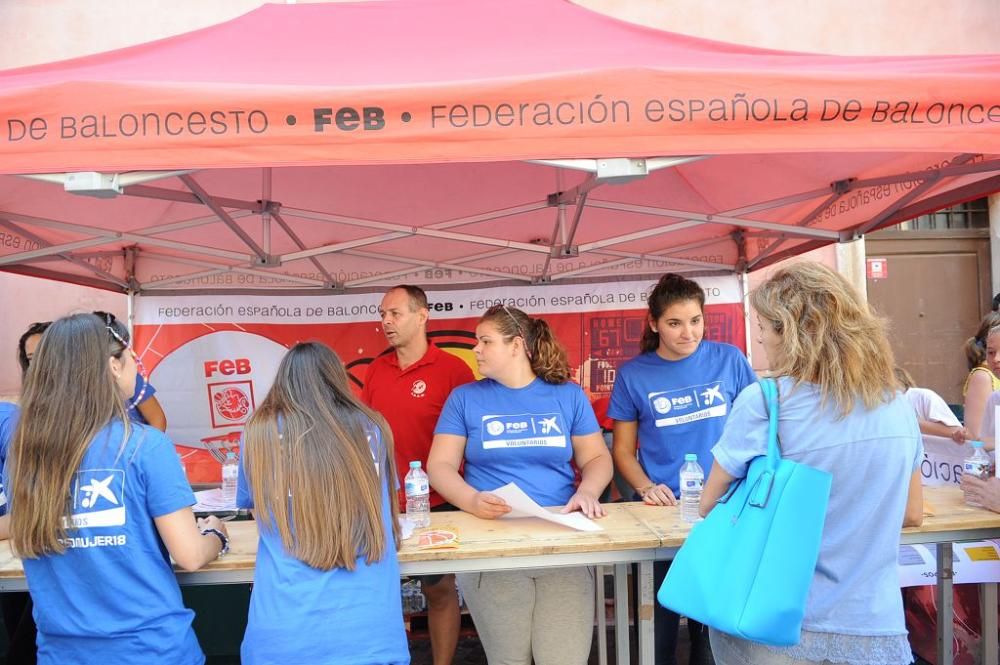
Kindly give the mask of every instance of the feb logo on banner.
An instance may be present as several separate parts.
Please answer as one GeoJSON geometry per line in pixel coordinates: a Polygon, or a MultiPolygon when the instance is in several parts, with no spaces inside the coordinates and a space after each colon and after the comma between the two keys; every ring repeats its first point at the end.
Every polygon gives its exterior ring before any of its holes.
{"type": "Polygon", "coordinates": [[[243,427],[257,405],[271,387],[279,364],[287,350],[284,346],[260,335],[238,331],[219,331],[191,340],[166,356],[153,370],[150,381],[157,389],[157,395],[168,417],[168,434],[177,445],[193,448],[207,448],[222,441],[229,448],[238,444],[243,427]]]}

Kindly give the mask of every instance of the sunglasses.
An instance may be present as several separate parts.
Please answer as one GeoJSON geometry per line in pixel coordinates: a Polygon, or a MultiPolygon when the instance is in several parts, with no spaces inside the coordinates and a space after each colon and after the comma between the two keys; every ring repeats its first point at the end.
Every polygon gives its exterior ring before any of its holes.
{"type": "Polygon", "coordinates": [[[490,307],[487,311],[487,315],[493,315],[498,314],[502,311],[505,312],[515,327],[516,332],[516,336],[521,337],[524,342],[525,351],[530,360],[532,354],[528,348],[528,341],[517,318],[506,304],[501,303],[490,307]]]}
{"type": "Polygon", "coordinates": [[[131,345],[118,333],[110,323],[106,323],[106,328],[112,337],[119,343],[130,353],[136,364],[137,373],[142,380],[142,385],[139,393],[129,400],[126,406],[130,410],[135,408],[142,402],[148,386],[148,375],[145,367],[140,357],[135,352],[131,345]]]}

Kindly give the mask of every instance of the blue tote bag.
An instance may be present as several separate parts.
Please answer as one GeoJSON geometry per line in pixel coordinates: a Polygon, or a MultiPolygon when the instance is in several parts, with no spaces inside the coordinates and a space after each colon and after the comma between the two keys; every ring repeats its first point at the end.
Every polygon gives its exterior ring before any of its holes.
{"type": "Polygon", "coordinates": [[[768,453],[751,460],[746,477],[735,481],[706,519],[694,525],[683,547],[678,552],[656,597],[664,607],[736,637],[775,646],[790,646],[799,642],[806,601],[817,562],[832,478],[829,473],[782,458],[778,438],[778,390],[773,378],[760,381],[769,416],[768,453]]]}

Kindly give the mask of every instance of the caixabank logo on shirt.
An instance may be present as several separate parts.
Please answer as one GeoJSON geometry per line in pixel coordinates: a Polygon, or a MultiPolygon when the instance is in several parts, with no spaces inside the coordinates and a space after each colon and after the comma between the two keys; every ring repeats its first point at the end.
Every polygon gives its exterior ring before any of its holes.
{"type": "Polygon", "coordinates": [[[86,528],[121,526],[126,524],[126,511],[124,500],[125,475],[122,469],[89,469],[77,471],[71,487],[73,500],[71,516],[67,528],[86,528]]]}
{"type": "Polygon", "coordinates": [[[712,382],[669,391],[650,392],[647,397],[657,427],[675,426],[699,420],[717,417],[724,417],[727,413],[727,404],[722,382],[712,382]]]}
{"type": "Polygon", "coordinates": [[[559,413],[488,415],[482,417],[482,440],[484,449],[531,447],[565,447],[567,439],[565,426],[559,413]]]}

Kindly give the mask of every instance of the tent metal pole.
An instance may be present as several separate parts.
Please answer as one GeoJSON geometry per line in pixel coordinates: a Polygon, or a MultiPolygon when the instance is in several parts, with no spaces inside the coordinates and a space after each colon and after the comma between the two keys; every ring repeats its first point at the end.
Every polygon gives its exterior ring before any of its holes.
{"type": "Polygon", "coordinates": [[[191,175],[181,175],[180,179],[195,195],[200,201],[221,219],[226,226],[230,228],[258,257],[263,262],[267,262],[268,257],[264,250],[260,247],[212,197],[191,175]]]}
{"type": "Polygon", "coordinates": [[[636,240],[648,238],[690,228],[703,226],[703,222],[693,221],[688,221],[654,228],[623,235],[582,244],[578,248],[581,253],[589,252],[606,247],[636,240]]]}
{"type": "MultiPolygon", "coordinates": [[[[175,190],[144,185],[131,185],[123,188],[123,194],[129,196],[178,202],[196,205],[204,205],[202,201],[193,193],[179,190],[175,190]]],[[[259,202],[225,197],[217,197],[213,200],[222,207],[248,211],[252,213],[258,211],[260,207],[259,202]]]]}
{"type": "Polygon", "coordinates": [[[134,300],[135,296],[135,292],[130,286],[127,292],[127,328],[129,333],[130,339],[134,339],[134,328],[135,306],[134,300]]]}
{"type": "Polygon", "coordinates": [[[753,366],[753,353],[752,355],[753,342],[751,330],[751,313],[750,302],[749,273],[746,269],[737,274],[740,286],[745,328],[744,332],[746,348],[746,354],[752,368],[753,366]]]}
{"type": "Polygon", "coordinates": [[[1,256],[0,257],[0,266],[40,257],[56,255],[72,251],[78,249],[100,245],[107,244],[110,240],[104,237],[92,238],[66,243],[59,245],[51,245],[34,250],[1,256]]]}
{"type": "MultiPolygon", "coordinates": [[[[134,231],[135,234],[153,236],[164,233],[179,231],[206,225],[220,223],[218,217],[213,214],[176,222],[140,228],[134,231]]],[[[230,213],[230,217],[234,219],[240,219],[255,214],[251,211],[241,210],[230,213]]]]}
{"type": "Polygon", "coordinates": [[[664,217],[668,217],[731,226],[781,231],[793,235],[800,235],[811,238],[822,238],[830,240],[839,240],[839,233],[822,229],[800,228],[791,228],[779,223],[764,222],[726,215],[706,214],[647,206],[599,201],[590,201],[587,206],[592,207],[664,217]]]}
{"type": "MultiPolygon", "coordinates": [[[[69,253],[59,254],[58,257],[87,270],[102,278],[123,288],[127,287],[127,283],[116,276],[88,263],[79,256],[75,256],[69,253]]],[[[0,226],[5,228],[30,240],[43,247],[52,245],[40,237],[3,218],[0,218],[0,226]]],[[[119,256],[121,252],[114,252],[114,255],[119,256]]]]}
{"type": "MultiPolygon", "coordinates": [[[[279,212],[273,212],[269,215],[281,228],[299,249],[306,249],[306,245],[285,221],[279,212]]],[[[315,257],[309,257],[310,261],[332,286],[336,281],[319,260],[315,257]]]]}
{"type": "Polygon", "coordinates": [[[409,234],[397,232],[392,232],[376,236],[372,236],[303,250],[286,254],[280,255],[279,259],[282,263],[329,254],[337,253],[347,249],[351,249],[379,243],[405,237],[409,234]]]}
{"type": "Polygon", "coordinates": [[[0,217],[32,226],[37,226],[108,238],[108,243],[119,240],[143,243],[154,246],[163,247],[241,261],[250,261],[250,255],[219,249],[214,249],[182,242],[146,236],[132,232],[121,232],[95,227],[30,216],[0,210],[0,217]]]}

